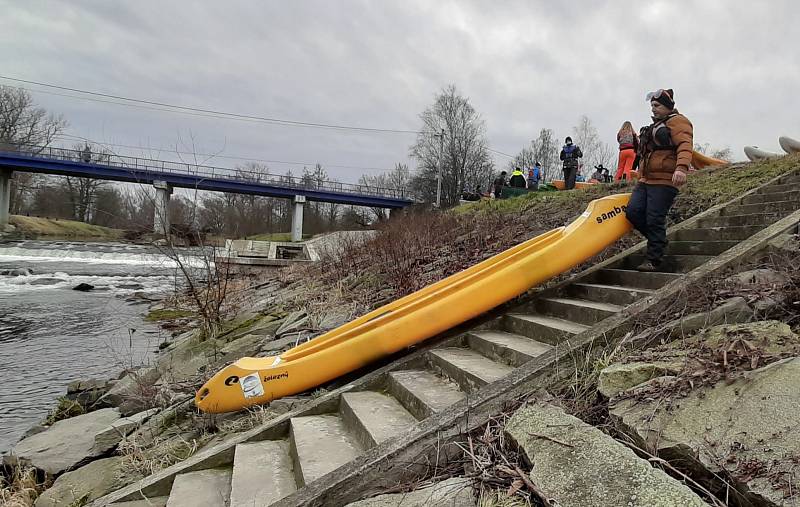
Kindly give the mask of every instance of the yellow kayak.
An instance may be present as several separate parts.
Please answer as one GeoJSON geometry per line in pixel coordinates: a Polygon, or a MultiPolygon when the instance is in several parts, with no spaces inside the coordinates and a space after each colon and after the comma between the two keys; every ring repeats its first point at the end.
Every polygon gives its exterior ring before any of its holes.
{"type": "Polygon", "coordinates": [[[729,162],[727,161],[707,156],[697,151],[693,151],[692,156],[691,165],[696,169],[703,169],[710,166],[719,166],[729,164],[729,162]]]}
{"type": "Polygon", "coordinates": [[[222,369],[199,389],[195,398],[196,406],[205,412],[216,413],[233,411],[311,389],[449,329],[506,302],[558,274],[568,270],[600,252],[624,235],[631,227],[624,214],[630,194],[621,194],[593,200],[583,214],[568,226],[555,229],[524,242],[458,273],[393,302],[277,356],[262,358],[245,357],[222,369]]]}

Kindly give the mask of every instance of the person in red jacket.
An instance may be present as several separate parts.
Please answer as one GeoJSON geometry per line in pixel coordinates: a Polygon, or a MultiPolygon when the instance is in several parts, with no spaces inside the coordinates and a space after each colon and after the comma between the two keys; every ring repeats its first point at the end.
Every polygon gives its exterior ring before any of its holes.
{"type": "Polygon", "coordinates": [[[685,184],[692,157],[693,143],[693,127],[690,121],[675,109],[674,92],[670,89],[660,89],[647,95],[651,107],[653,123],[641,130],[638,154],[640,159],[640,173],[639,182],[634,189],[626,210],[627,219],[647,240],[646,260],[637,269],[641,271],[659,271],[667,244],[666,231],[666,216],[678,193],[678,188],[685,184]]]}
{"type": "Polygon", "coordinates": [[[634,131],[631,122],[625,121],[622,126],[617,135],[617,139],[619,146],[619,151],[618,168],[614,180],[619,181],[624,178],[630,181],[632,176],[631,172],[633,167],[639,142],[638,136],[634,131]]]}

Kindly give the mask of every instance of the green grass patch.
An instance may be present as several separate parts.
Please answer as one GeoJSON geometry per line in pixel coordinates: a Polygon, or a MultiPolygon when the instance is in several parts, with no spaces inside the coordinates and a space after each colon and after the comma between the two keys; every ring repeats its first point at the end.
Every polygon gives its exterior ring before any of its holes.
{"type": "Polygon", "coordinates": [[[146,315],[146,320],[151,321],[161,321],[172,320],[195,316],[194,312],[188,310],[166,309],[156,309],[151,311],[146,315]]]}
{"type": "Polygon", "coordinates": [[[114,240],[123,238],[125,231],[122,230],[99,226],[77,221],[13,215],[9,220],[11,224],[15,226],[21,235],[32,236],[53,236],[82,238],[105,239],[114,240]]]}
{"type": "MultiPolygon", "coordinates": [[[[780,158],[751,163],[734,164],[697,171],[691,174],[687,183],[681,190],[676,207],[686,207],[691,211],[690,215],[701,212],[709,207],[732,199],[746,192],[762,185],[774,178],[800,168],[800,155],[791,155],[780,158]]],[[[458,216],[485,212],[507,214],[535,211],[540,206],[550,209],[553,205],[570,208],[600,197],[631,191],[633,187],[625,183],[612,183],[610,184],[599,184],[588,188],[569,191],[546,191],[532,192],[515,198],[487,200],[468,203],[454,208],[450,211],[458,216]]]]}

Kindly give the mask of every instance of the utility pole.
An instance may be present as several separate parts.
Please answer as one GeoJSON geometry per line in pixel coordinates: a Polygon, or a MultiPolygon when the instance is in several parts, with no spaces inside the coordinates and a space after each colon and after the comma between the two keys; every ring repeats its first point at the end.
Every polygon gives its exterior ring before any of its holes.
{"type": "Polygon", "coordinates": [[[437,186],[436,201],[435,205],[437,209],[440,208],[441,200],[442,172],[442,166],[441,168],[443,148],[444,133],[444,129],[441,129],[440,134],[434,134],[434,137],[439,137],[439,149],[437,165],[437,186]]]}

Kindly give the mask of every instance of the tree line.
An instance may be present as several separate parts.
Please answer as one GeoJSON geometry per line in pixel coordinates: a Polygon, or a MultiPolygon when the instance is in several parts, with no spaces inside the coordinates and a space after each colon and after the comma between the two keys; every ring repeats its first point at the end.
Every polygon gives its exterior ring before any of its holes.
{"type": "MultiPolygon", "coordinates": [[[[488,141],[484,119],[454,85],[449,85],[435,95],[434,103],[420,114],[421,128],[408,152],[418,167],[413,170],[401,162],[383,173],[359,176],[358,183],[367,187],[401,191],[421,203],[434,203],[441,176],[441,204],[446,207],[456,205],[463,192],[487,192],[498,171],[541,164],[544,181],[561,178],[560,141],[552,128],[541,128],[536,137],[505,164],[496,167],[488,141]]],[[[147,230],[153,224],[154,194],[151,188],[78,178],[49,176],[16,172],[12,180],[11,213],[74,219],[112,227],[147,230]]],[[[292,203],[286,199],[219,193],[181,191],[172,197],[169,210],[171,223],[218,234],[237,237],[290,230],[292,203]]],[[[0,149],[36,151],[44,146],[51,146],[67,128],[67,120],[37,106],[26,89],[0,85],[0,149]]],[[[312,234],[335,229],[367,227],[388,218],[388,210],[312,202],[305,205],[304,230],[312,234]]],[[[570,134],[575,142],[584,152],[583,171],[587,177],[596,165],[616,167],[617,145],[605,142],[588,116],[582,115],[570,134]]],[[[304,167],[299,177],[308,186],[332,180],[321,164],[310,168],[304,167]]],[[[232,169],[242,178],[265,178],[270,174],[268,165],[249,163],[232,169]]],[[[93,161],[101,163],[115,155],[101,146],[88,146],[93,161]]],[[[730,150],[716,150],[705,144],[698,150],[723,158],[730,158],[730,150]]],[[[283,177],[294,177],[290,170],[283,177]]]]}

